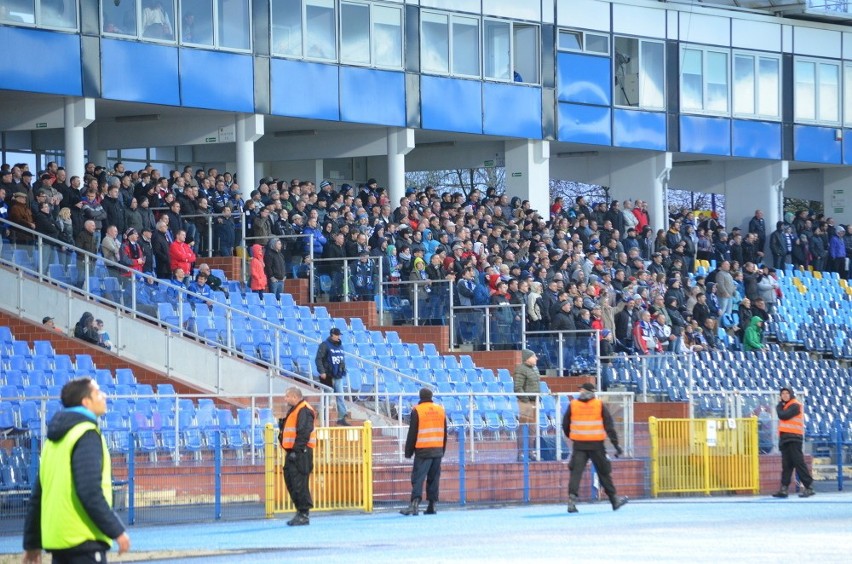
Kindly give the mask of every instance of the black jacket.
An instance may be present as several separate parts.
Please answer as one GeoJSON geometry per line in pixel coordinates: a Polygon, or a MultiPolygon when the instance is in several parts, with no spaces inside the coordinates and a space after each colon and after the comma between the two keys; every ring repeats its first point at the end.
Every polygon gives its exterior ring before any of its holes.
{"type": "MultiPolygon", "coordinates": [[[[419,458],[439,458],[443,457],[446,447],[448,426],[445,419],[444,428],[443,448],[425,448],[415,449],[419,427],[419,417],[417,411],[412,408],[410,419],[410,423],[405,446],[405,457],[410,458],[415,455],[419,458]]],[[[422,400],[418,403],[433,403],[428,400],[422,400]]]]}
{"type": "Polygon", "coordinates": [[[286,275],[286,265],[284,257],[281,252],[278,251],[273,248],[272,242],[278,239],[273,239],[266,248],[264,254],[264,267],[265,273],[268,278],[274,278],[280,281],[285,279],[286,275]]]}
{"type": "MultiPolygon", "coordinates": [[[[304,409],[298,414],[296,425],[296,435],[293,448],[286,451],[289,452],[305,452],[308,447],[310,436],[314,429],[315,421],[315,413],[310,409],[304,409]]],[[[290,407],[281,423],[283,426],[283,422],[290,413],[304,402],[304,400],[295,406],[290,407]]]]}
{"type": "Polygon", "coordinates": [[[156,261],[156,274],[158,278],[170,278],[171,274],[169,248],[169,243],[165,235],[156,230],[152,235],[152,251],[156,261]]]}
{"type": "MultiPolygon", "coordinates": [[[[104,459],[101,438],[96,431],[87,431],[77,442],[71,457],[71,469],[75,491],[83,509],[92,521],[104,534],[114,539],[120,536],[125,530],[124,524],[111,508],[103,494],[101,482],[104,459]]],[[[40,522],[42,493],[40,481],[36,479],[26,516],[23,545],[25,550],[42,548],[42,542],[40,522]]],[[[63,410],[56,414],[48,424],[47,437],[49,441],[59,441],[77,424],[89,420],[87,416],[76,411],[63,410]]],[[[98,541],[88,541],[72,550],[102,550],[109,547],[98,541]]]]}
{"type": "MultiPolygon", "coordinates": [[[[610,441],[615,448],[619,450],[619,440],[614,425],[613,419],[605,404],[602,407],[602,417],[605,431],[610,441]]],[[[590,451],[598,450],[604,448],[604,441],[574,441],[573,446],[575,450],[590,451]]],[[[562,427],[565,437],[570,436],[571,418],[571,405],[570,402],[563,418],[562,427]]],[[[582,392],[577,401],[589,402],[589,400],[594,399],[594,394],[587,392],[582,392]]]]}

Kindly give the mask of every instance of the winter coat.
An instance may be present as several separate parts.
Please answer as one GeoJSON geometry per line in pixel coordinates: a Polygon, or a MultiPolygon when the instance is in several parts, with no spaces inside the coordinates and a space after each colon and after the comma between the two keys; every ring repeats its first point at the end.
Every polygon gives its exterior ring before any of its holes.
{"type": "Polygon", "coordinates": [[[266,291],[268,281],[265,272],[265,266],[263,248],[260,244],[255,244],[251,246],[252,258],[250,264],[250,289],[254,291],[266,291]]]}

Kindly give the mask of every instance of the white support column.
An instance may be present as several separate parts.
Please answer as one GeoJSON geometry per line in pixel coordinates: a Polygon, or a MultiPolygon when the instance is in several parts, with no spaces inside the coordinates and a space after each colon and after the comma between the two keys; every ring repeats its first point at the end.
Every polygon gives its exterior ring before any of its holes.
{"type": "Polygon", "coordinates": [[[405,156],[415,148],[413,129],[403,128],[388,128],[387,132],[388,186],[388,194],[392,207],[396,207],[401,198],[405,196],[405,156]]]}
{"type": "Polygon", "coordinates": [[[529,200],[532,208],[539,211],[543,218],[549,218],[550,202],[550,146],[548,141],[540,140],[512,140],[504,142],[506,194],[511,197],[517,196],[524,200],[529,200]]]}
{"type": "Polygon", "coordinates": [[[776,223],[783,219],[783,187],[789,175],[789,164],[786,160],[768,164],[745,161],[733,161],[724,163],[725,174],[724,183],[726,198],[727,229],[737,226],[747,232],[749,223],[757,210],[763,210],[767,241],[776,227],[776,223]]]}
{"type": "Polygon", "coordinates": [[[255,165],[255,142],[264,135],[264,116],[256,114],[237,114],[235,121],[235,140],[236,148],[237,180],[244,198],[248,199],[250,192],[256,188],[255,165]]]}
{"type": "MultiPolygon", "coordinates": [[[[86,147],[88,155],[88,161],[104,166],[107,166],[107,151],[101,148],[100,145],[99,123],[96,121],[85,129],[86,141],[86,147]]],[[[72,176],[69,171],[69,178],[72,176]]]]}
{"type": "Polygon", "coordinates": [[[84,138],[85,128],[95,120],[95,109],[94,98],[80,98],[66,97],[64,101],[64,131],[65,153],[65,168],[69,178],[76,175],[82,177],[85,171],[85,142],[84,138]]]}
{"type": "Polygon", "coordinates": [[[319,190],[321,183],[324,179],[324,159],[314,159],[314,170],[313,179],[316,189],[319,190]]]}

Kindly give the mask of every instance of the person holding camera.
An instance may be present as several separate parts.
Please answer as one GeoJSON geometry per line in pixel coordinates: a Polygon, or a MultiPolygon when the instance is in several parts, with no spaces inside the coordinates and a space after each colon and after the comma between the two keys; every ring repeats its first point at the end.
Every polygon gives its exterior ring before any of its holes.
{"type": "Polygon", "coordinates": [[[793,391],[789,388],[785,387],[780,389],[780,400],[776,407],[776,412],[779,419],[779,446],[782,456],[781,488],[772,495],[777,498],[787,498],[789,485],[792,477],[792,473],[795,469],[804,488],[798,496],[803,498],[810,497],[815,493],[812,487],[813,479],[805,462],[802,450],[804,439],[804,412],[802,404],[795,397],[793,391]]]}
{"type": "Polygon", "coordinates": [[[279,419],[279,444],[287,452],[284,468],[284,478],[289,495],[298,513],[286,525],[291,526],[302,526],[310,524],[309,511],[314,506],[309,488],[309,480],[313,467],[313,450],[316,444],[315,420],[316,413],[303,397],[301,390],[292,386],[285,393],[284,400],[290,407],[286,417],[279,419]]]}
{"type": "Polygon", "coordinates": [[[604,442],[607,436],[615,449],[617,458],[622,454],[612,416],[601,400],[595,397],[596,387],[590,383],[585,383],[580,386],[581,394],[570,402],[563,419],[562,427],[565,434],[573,443],[573,450],[569,466],[570,471],[568,513],[577,513],[576,503],[579,493],[580,482],[588,460],[591,459],[598,473],[600,483],[610,500],[613,510],[617,510],[628,502],[628,497],[618,496],[611,477],[611,465],[606,453],[604,442]]]}

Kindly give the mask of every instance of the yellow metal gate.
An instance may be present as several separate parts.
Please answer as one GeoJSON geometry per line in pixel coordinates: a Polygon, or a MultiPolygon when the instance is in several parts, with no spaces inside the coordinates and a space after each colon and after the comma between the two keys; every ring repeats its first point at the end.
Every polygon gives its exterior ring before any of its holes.
{"type": "MultiPolygon", "coordinates": [[[[372,426],[367,420],[362,427],[321,427],[316,429],[317,443],[314,452],[314,467],[309,484],[314,504],[313,510],[346,510],[361,509],[370,513],[373,507],[372,474],[372,426]]],[[[265,431],[265,482],[266,516],[270,517],[277,513],[295,511],[284,483],[283,468],[286,452],[276,443],[275,430],[268,424],[265,431]]]]}
{"type": "Polygon", "coordinates": [[[733,419],[658,419],[651,416],[649,423],[651,442],[651,488],[653,497],[668,493],[704,493],[708,495],[715,491],[759,491],[758,423],[756,418],[733,419]]]}

